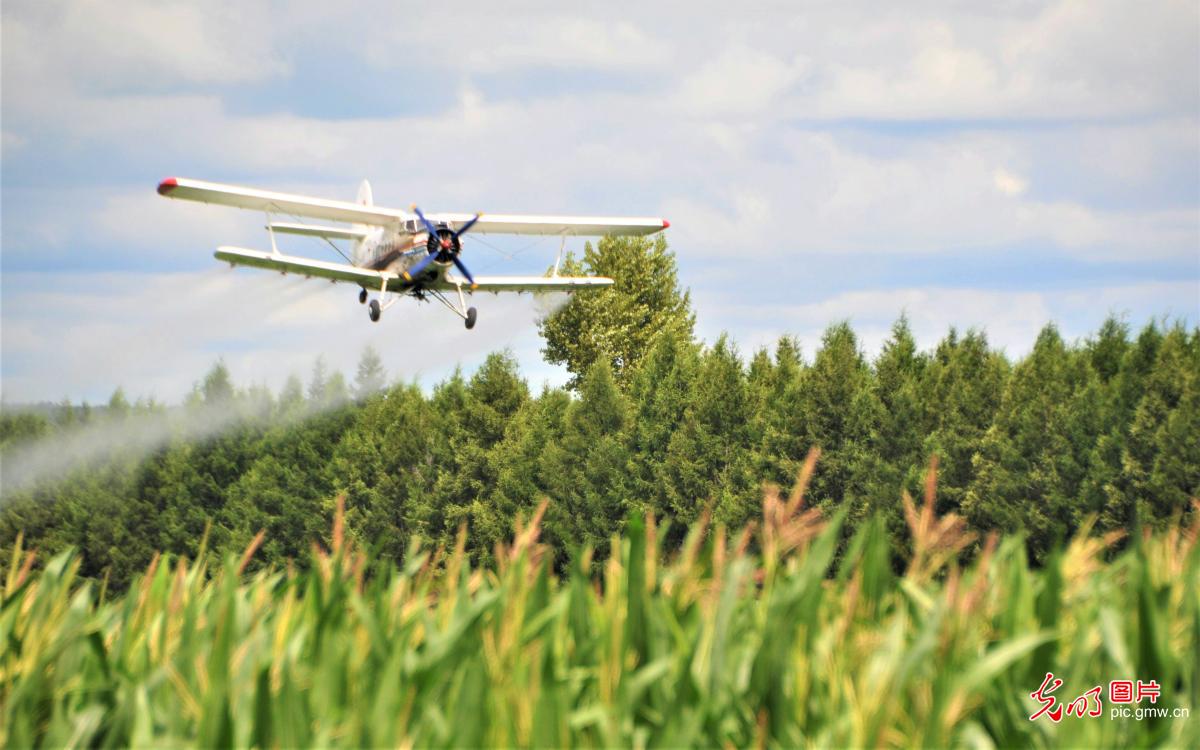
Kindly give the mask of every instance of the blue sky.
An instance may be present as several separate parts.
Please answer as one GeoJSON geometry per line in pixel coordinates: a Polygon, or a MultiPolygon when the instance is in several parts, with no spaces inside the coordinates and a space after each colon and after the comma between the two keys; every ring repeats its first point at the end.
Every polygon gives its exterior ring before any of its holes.
{"type": "MultiPolygon", "coordinates": [[[[953,326],[983,326],[994,343],[1019,356],[1051,320],[1071,339],[1088,334],[1112,311],[1138,326],[1155,315],[1200,322],[1200,19],[1195,2],[852,3],[776,3],[737,13],[729,3],[611,3],[587,12],[558,3],[465,3],[428,10],[414,4],[7,0],[2,9],[2,223],[0,227],[0,395],[7,401],[105,399],[114,387],[174,402],[221,356],[239,382],[279,387],[290,372],[306,375],[318,352],[349,375],[364,345],[376,346],[393,376],[430,380],[510,346],[533,383],[562,381],[564,373],[541,362],[534,320],[548,302],[485,297],[473,332],[439,308],[401,303],[372,326],[350,289],[218,266],[210,255],[217,244],[267,247],[261,215],[160,199],[153,190],[160,178],[175,175],[349,199],[366,176],[378,203],[438,210],[663,215],[706,340],[728,331],[746,352],[791,332],[811,354],[828,323],[849,318],[872,355],[902,309],[927,347],[953,326]]],[[[540,271],[554,259],[555,242],[519,239],[466,249],[471,269],[493,273],[540,271]]],[[[288,250],[333,259],[330,249],[301,237],[288,250]]]]}

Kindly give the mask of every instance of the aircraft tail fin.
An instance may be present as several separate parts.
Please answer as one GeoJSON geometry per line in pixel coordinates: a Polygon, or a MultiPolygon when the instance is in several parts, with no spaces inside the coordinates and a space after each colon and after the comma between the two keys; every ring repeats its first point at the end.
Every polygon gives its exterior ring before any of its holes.
{"type": "MultiPolygon", "coordinates": [[[[353,244],[351,257],[356,265],[363,263],[365,259],[365,235],[370,229],[370,227],[354,224],[353,229],[363,232],[363,237],[355,240],[353,244]]],[[[356,197],[356,203],[363,206],[373,206],[373,197],[371,185],[367,179],[363,179],[359,185],[356,197]]]]}

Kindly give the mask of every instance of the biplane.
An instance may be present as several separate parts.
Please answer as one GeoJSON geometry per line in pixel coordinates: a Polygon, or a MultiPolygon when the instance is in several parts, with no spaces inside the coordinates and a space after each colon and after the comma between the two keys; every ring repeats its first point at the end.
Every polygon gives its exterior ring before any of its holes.
{"type": "Polygon", "coordinates": [[[561,236],[640,235],[661,232],[671,225],[666,219],[645,217],[550,216],[470,213],[424,213],[414,203],[407,211],[374,205],[369,183],[363,180],[354,203],[181,178],[167,178],[157,186],[162,196],[265,212],[271,245],[270,252],[227,246],[218,247],[214,257],[235,266],[248,266],[357,285],[359,304],[366,304],[370,320],[379,321],[382,312],[404,296],[423,301],[436,299],[464,319],[467,329],[475,327],[477,309],[467,305],[467,297],[477,292],[569,292],[613,284],[611,278],[557,275],[562,252],[548,276],[473,276],[461,258],[465,233],[561,236]],[[344,264],[279,253],[276,234],[299,235],[351,243],[351,253],[344,264]],[[278,221],[277,217],[338,222],[342,227],[278,221]]]}

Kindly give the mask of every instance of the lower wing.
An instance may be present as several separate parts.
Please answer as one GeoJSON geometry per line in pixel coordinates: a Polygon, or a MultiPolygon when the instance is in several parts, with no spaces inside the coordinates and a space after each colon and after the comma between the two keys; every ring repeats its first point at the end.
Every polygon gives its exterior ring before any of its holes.
{"type": "Polygon", "coordinates": [[[217,259],[235,265],[247,266],[339,281],[354,283],[364,287],[381,289],[386,282],[388,290],[403,288],[403,283],[396,274],[358,267],[348,264],[336,263],[227,246],[222,246],[213,254],[217,259]]]}
{"type": "MultiPolygon", "coordinates": [[[[222,246],[214,254],[217,259],[235,265],[247,266],[350,283],[369,289],[405,290],[409,285],[396,274],[343,264],[227,246],[222,246]]],[[[601,287],[611,285],[614,280],[604,277],[480,276],[474,278],[475,288],[464,279],[448,275],[438,280],[421,284],[425,288],[437,291],[456,291],[460,288],[465,292],[543,292],[568,291],[588,287],[601,287]]]]}
{"type": "MultiPolygon", "coordinates": [[[[474,292],[542,292],[571,291],[582,288],[610,286],[614,283],[612,279],[604,277],[526,276],[474,276],[474,292]]],[[[423,286],[440,291],[456,291],[460,286],[465,291],[472,291],[472,285],[464,279],[448,276],[443,279],[423,286]]]]}

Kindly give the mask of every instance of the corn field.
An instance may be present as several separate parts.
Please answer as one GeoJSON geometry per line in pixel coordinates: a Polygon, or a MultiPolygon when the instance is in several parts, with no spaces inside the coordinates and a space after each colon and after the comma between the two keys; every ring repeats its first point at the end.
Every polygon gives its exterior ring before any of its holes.
{"type": "Polygon", "coordinates": [[[1116,537],[1079,535],[1037,570],[1029,566],[1021,538],[973,539],[958,517],[934,515],[932,481],[921,504],[904,499],[913,552],[905,574],[895,574],[883,522],[876,518],[844,541],[841,520],[804,507],[802,489],[789,498],[767,491],[761,521],[734,533],[697,523],[677,551],[663,552],[664,532],[650,519],[631,518],[607,560],[594,566],[585,554],[561,577],[537,540],[540,512],[519,528],[490,569],[473,569],[462,549],[425,552],[414,542],[402,568],[377,563],[348,540],[338,513],[328,545],[306,570],[248,570],[259,537],[240,559],[156,559],[125,595],[107,598],[102,586],[77,578],[78,560],[67,552],[34,569],[32,552],[13,549],[0,614],[0,743],[7,747],[149,746],[284,747],[326,746],[941,747],[1198,746],[1197,718],[1110,718],[1109,681],[1154,678],[1161,687],[1158,707],[1194,709],[1200,696],[1200,564],[1195,529],[1182,525],[1128,542],[1115,554],[1116,537]],[[1104,685],[1104,715],[1029,719],[1040,705],[1031,695],[1049,671],[1064,683],[1054,696],[1064,705],[1094,686],[1104,685]]]}

